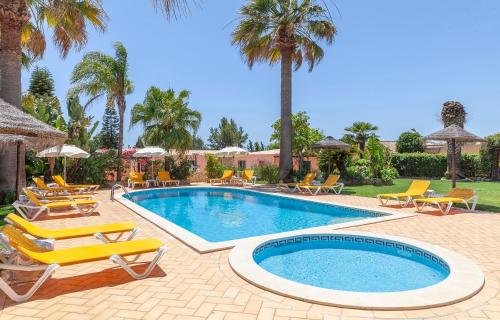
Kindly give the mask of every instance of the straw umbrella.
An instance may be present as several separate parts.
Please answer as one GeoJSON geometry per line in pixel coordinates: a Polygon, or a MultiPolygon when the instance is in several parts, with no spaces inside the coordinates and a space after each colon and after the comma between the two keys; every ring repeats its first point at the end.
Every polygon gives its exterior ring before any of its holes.
{"type": "Polygon", "coordinates": [[[446,141],[451,144],[452,154],[453,155],[452,160],[452,187],[455,188],[456,186],[456,161],[455,157],[456,149],[456,142],[482,142],[486,140],[465,130],[459,126],[455,124],[452,125],[447,127],[429,135],[422,138],[426,141],[431,141],[435,140],[442,141],[446,141]]]}
{"type": "Polygon", "coordinates": [[[0,98],[0,143],[3,145],[16,145],[16,195],[19,194],[21,171],[21,165],[25,161],[21,157],[23,146],[36,151],[47,147],[62,144],[66,138],[66,133],[57,130],[8,103],[0,98]]]}
{"type": "MultiPolygon", "coordinates": [[[[350,145],[338,140],[337,140],[330,136],[327,136],[326,138],[311,146],[312,149],[327,150],[345,151],[349,151],[352,147],[350,145]]],[[[328,161],[328,174],[332,173],[331,172],[331,160],[329,156],[328,161]]]]}

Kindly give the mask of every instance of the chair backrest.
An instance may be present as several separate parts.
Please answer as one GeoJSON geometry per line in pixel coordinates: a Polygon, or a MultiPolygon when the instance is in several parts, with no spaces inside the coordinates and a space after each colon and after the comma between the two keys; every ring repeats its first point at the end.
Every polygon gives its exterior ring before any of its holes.
{"type": "Polygon", "coordinates": [[[41,178],[37,177],[33,177],[33,180],[36,185],[39,189],[46,190],[50,189],[49,188],[44,182],[41,178]]]}
{"type": "Polygon", "coordinates": [[[475,194],[475,193],[474,189],[464,188],[453,188],[448,194],[447,196],[449,197],[458,198],[466,200],[471,199],[475,194]]]}
{"type": "Polygon", "coordinates": [[[244,170],[242,174],[242,178],[246,180],[251,180],[254,175],[254,170],[247,169],[249,170],[244,170]]]}
{"type": "Polygon", "coordinates": [[[54,177],[53,175],[53,181],[60,186],[63,187],[67,186],[67,185],[64,179],[59,175],[55,175],[54,177]]]}
{"type": "Polygon", "coordinates": [[[167,181],[172,180],[169,172],[167,171],[162,171],[158,172],[158,178],[162,181],[167,181]]]}
{"type": "Polygon", "coordinates": [[[134,182],[143,182],[143,178],[141,173],[137,172],[131,172],[129,175],[131,181],[134,182]]]}
{"type": "Polygon", "coordinates": [[[340,178],[340,176],[338,175],[329,175],[325,182],[322,184],[328,186],[332,186],[336,184],[340,178]]]}
{"type": "Polygon", "coordinates": [[[306,184],[310,184],[314,179],[315,177],[315,173],[311,172],[307,173],[302,182],[302,183],[306,184]]]}
{"type": "Polygon", "coordinates": [[[231,170],[224,170],[222,177],[222,179],[230,179],[233,175],[233,171],[231,170]]]}
{"type": "Polygon", "coordinates": [[[45,252],[49,251],[49,250],[39,245],[30,239],[25,236],[20,230],[10,225],[5,225],[1,231],[7,238],[11,247],[17,250],[21,247],[29,250],[35,252],[45,252]]]}
{"type": "Polygon", "coordinates": [[[23,191],[24,193],[32,203],[38,206],[44,206],[44,205],[32,191],[27,188],[23,188],[23,191]]]}
{"type": "Polygon", "coordinates": [[[421,195],[425,194],[425,193],[429,187],[431,182],[428,180],[413,180],[407,191],[409,193],[421,195]]]}

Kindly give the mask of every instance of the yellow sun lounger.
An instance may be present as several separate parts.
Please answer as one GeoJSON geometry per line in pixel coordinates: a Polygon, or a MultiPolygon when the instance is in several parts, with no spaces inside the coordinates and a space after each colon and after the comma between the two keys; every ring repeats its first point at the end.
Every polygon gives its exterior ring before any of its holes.
{"type": "Polygon", "coordinates": [[[39,239],[51,239],[58,240],[94,236],[104,242],[104,243],[115,242],[119,241],[123,234],[129,232],[130,234],[122,241],[130,241],[139,230],[136,223],[132,222],[127,222],[108,224],[62,229],[47,229],[34,224],[13,213],[10,213],[3,219],[8,223],[28,234],[39,239]],[[108,235],[118,233],[115,239],[111,239],[108,235]]]}
{"type": "Polygon", "coordinates": [[[136,185],[139,185],[145,187],[149,187],[149,182],[143,180],[143,178],[142,173],[136,172],[130,172],[129,175],[128,183],[128,187],[134,189],[136,185]]]}
{"type": "Polygon", "coordinates": [[[47,193],[45,192],[36,187],[28,187],[28,189],[34,193],[37,198],[43,201],[43,200],[50,201],[78,200],[87,199],[94,199],[93,195],[89,193],[81,194],[69,193],[61,194],[55,193],[57,194],[47,193]]]}
{"type": "Polygon", "coordinates": [[[299,186],[300,191],[307,191],[312,195],[316,195],[323,191],[327,194],[331,189],[335,194],[339,194],[343,191],[344,183],[339,183],[340,176],[338,175],[329,175],[328,177],[323,184],[319,185],[311,185],[299,186]]]}
{"type": "Polygon", "coordinates": [[[248,170],[244,170],[241,177],[243,181],[244,181],[249,184],[251,183],[254,184],[256,183],[256,176],[254,176],[254,170],[246,169],[248,170]]]}
{"type": "Polygon", "coordinates": [[[76,189],[84,189],[84,191],[92,192],[96,192],[99,188],[99,185],[79,184],[69,184],[59,175],[54,175],[53,178],[54,182],[58,185],[63,188],[76,189]]]}
{"type": "Polygon", "coordinates": [[[66,208],[70,207],[76,209],[81,214],[85,216],[89,216],[96,210],[100,203],[97,199],[89,199],[53,201],[47,201],[38,199],[36,195],[30,190],[26,188],[23,188],[23,192],[27,197],[29,201],[24,202],[19,200],[13,203],[14,207],[22,217],[30,221],[34,220],[41,214],[45,212],[49,214],[51,209],[66,208]]]}
{"type": "Polygon", "coordinates": [[[222,184],[227,183],[232,179],[233,175],[233,171],[231,170],[224,170],[221,178],[210,179],[210,182],[212,185],[217,182],[222,183],[222,184]]]}
{"type": "Polygon", "coordinates": [[[444,214],[448,214],[452,207],[456,203],[463,204],[470,210],[474,211],[478,201],[479,197],[475,193],[474,189],[454,188],[447,195],[443,197],[436,197],[422,198],[414,199],[413,202],[418,212],[422,212],[426,205],[436,205],[440,210],[444,214]],[[469,206],[469,201],[472,201],[472,206],[469,206]]]}
{"type": "Polygon", "coordinates": [[[71,248],[51,251],[39,245],[23,235],[21,231],[9,225],[5,225],[1,231],[2,237],[7,244],[11,254],[15,258],[4,260],[6,262],[0,264],[0,269],[8,270],[14,273],[17,271],[28,272],[37,272],[44,271],[31,288],[25,294],[19,294],[14,291],[4,279],[0,278],[0,289],[11,299],[17,302],[27,301],[52,274],[58,267],[96,261],[100,261],[108,259],[122,267],[129,275],[136,279],[143,279],[148,277],[167,249],[163,242],[153,238],[121,242],[82,246],[71,248]],[[157,253],[142,273],[138,273],[131,268],[128,261],[123,257],[136,256],[147,253],[157,253]]]}
{"type": "Polygon", "coordinates": [[[157,178],[159,183],[163,185],[164,187],[168,184],[174,184],[178,186],[180,182],[180,180],[176,180],[172,179],[169,172],[167,171],[160,171],[159,173],[158,171],[158,176],[157,178]]]}
{"type": "Polygon", "coordinates": [[[85,189],[68,188],[58,187],[48,187],[42,179],[38,177],[34,177],[33,180],[36,186],[36,187],[39,191],[38,193],[43,196],[52,196],[65,195],[80,194],[91,193],[89,192],[85,192],[85,189]]]}
{"type": "Polygon", "coordinates": [[[315,173],[311,172],[310,172],[308,173],[307,173],[303,180],[300,182],[286,183],[280,182],[282,183],[278,184],[278,188],[282,188],[286,191],[290,191],[292,188],[291,192],[300,191],[300,187],[311,185],[315,177],[315,173]]]}
{"type": "Polygon", "coordinates": [[[424,196],[426,192],[430,185],[430,181],[426,180],[413,180],[407,191],[402,193],[385,194],[381,194],[377,195],[377,198],[384,207],[391,200],[396,200],[402,207],[406,207],[414,198],[420,198],[424,196]]]}

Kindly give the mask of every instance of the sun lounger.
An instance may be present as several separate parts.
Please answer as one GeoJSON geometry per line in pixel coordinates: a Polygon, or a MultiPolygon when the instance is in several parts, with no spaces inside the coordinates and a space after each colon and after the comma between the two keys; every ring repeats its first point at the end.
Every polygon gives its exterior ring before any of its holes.
{"type": "Polygon", "coordinates": [[[430,181],[426,180],[413,180],[407,191],[402,193],[385,194],[381,194],[377,195],[378,199],[383,206],[387,205],[390,200],[396,200],[402,207],[406,207],[414,198],[420,198],[424,196],[430,185],[430,181]]]}
{"type": "Polygon", "coordinates": [[[33,192],[36,196],[38,198],[41,200],[54,201],[73,200],[90,199],[94,199],[93,195],[89,193],[75,194],[76,193],[58,194],[52,195],[51,193],[47,193],[40,189],[35,187],[28,187],[29,190],[33,192]]]}
{"type": "Polygon", "coordinates": [[[124,233],[130,233],[123,241],[130,241],[138,231],[137,223],[131,222],[126,222],[107,224],[61,229],[47,229],[34,224],[23,218],[12,213],[10,213],[3,219],[8,223],[14,226],[24,232],[38,239],[51,239],[58,240],[94,236],[102,241],[106,243],[119,241],[124,233]],[[109,238],[109,234],[119,234],[113,239],[109,238]]]}
{"type": "Polygon", "coordinates": [[[38,193],[43,196],[55,196],[59,195],[82,194],[88,194],[92,192],[85,191],[88,189],[80,188],[81,189],[75,188],[52,187],[48,186],[42,179],[38,177],[34,177],[33,180],[37,189],[39,190],[38,193]]]}
{"type": "Polygon", "coordinates": [[[100,261],[108,259],[122,267],[129,275],[136,279],[143,279],[148,277],[161,258],[167,250],[163,243],[159,240],[154,238],[121,242],[83,246],[65,249],[51,251],[39,245],[25,236],[17,229],[7,224],[2,230],[3,238],[6,238],[11,254],[18,257],[0,262],[0,268],[11,272],[22,271],[43,272],[31,288],[25,294],[17,294],[5,279],[0,278],[0,289],[11,299],[17,302],[27,301],[59,267],[66,266],[95,261],[100,261]],[[138,273],[130,267],[128,261],[124,257],[143,255],[147,253],[157,253],[142,273],[138,273]]]}
{"type": "Polygon", "coordinates": [[[284,189],[286,191],[290,191],[290,188],[292,193],[296,191],[300,191],[300,187],[305,186],[311,185],[315,177],[315,173],[311,172],[307,173],[303,180],[300,182],[286,183],[280,182],[282,183],[278,184],[278,188],[284,189]]]}
{"type": "Polygon", "coordinates": [[[142,173],[136,172],[131,172],[129,175],[128,183],[128,187],[134,189],[136,185],[139,185],[143,187],[148,187],[150,183],[144,180],[143,179],[142,173]]]}
{"type": "Polygon", "coordinates": [[[53,201],[40,200],[32,191],[23,187],[23,191],[29,201],[21,201],[19,200],[13,203],[14,207],[22,217],[30,221],[36,220],[35,219],[44,212],[49,214],[51,209],[68,208],[70,207],[77,210],[81,214],[85,216],[89,216],[96,210],[100,203],[97,199],[89,199],[53,201]]]}
{"type": "Polygon", "coordinates": [[[256,176],[254,176],[254,170],[244,170],[242,174],[241,178],[245,183],[250,184],[255,184],[256,182],[256,176]]]}
{"type": "Polygon", "coordinates": [[[157,176],[158,183],[162,184],[164,187],[169,184],[174,184],[178,186],[180,182],[180,180],[176,180],[172,179],[170,173],[167,171],[162,171],[158,172],[158,178],[157,176]]]}
{"type": "Polygon", "coordinates": [[[474,211],[478,201],[479,197],[475,193],[473,189],[453,188],[447,195],[443,197],[436,197],[422,198],[414,199],[413,202],[418,212],[422,212],[425,206],[430,205],[436,205],[440,210],[444,214],[448,214],[454,203],[463,204],[470,210],[474,211]],[[468,206],[470,201],[472,201],[472,206],[468,206]]]}
{"type": "Polygon", "coordinates": [[[233,176],[233,171],[231,170],[224,170],[222,175],[221,178],[218,178],[210,179],[210,182],[213,186],[213,184],[218,182],[223,184],[225,183],[229,183],[233,176]]]}
{"type": "Polygon", "coordinates": [[[95,192],[99,189],[99,185],[79,184],[69,184],[59,175],[54,175],[53,178],[54,182],[58,185],[63,188],[76,189],[82,189],[85,191],[91,192],[95,192]]]}
{"type": "Polygon", "coordinates": [[[328,177],[323,184],[319,185],[311,185],[299,186],[300,191],[307,191],[312,195],[316,195],[323,191],[327,194],[331,189],[335,194],[339,194],[343,191],[344,183],[339,183],[340,176],[338,175],[329,175],[328,177]]]}

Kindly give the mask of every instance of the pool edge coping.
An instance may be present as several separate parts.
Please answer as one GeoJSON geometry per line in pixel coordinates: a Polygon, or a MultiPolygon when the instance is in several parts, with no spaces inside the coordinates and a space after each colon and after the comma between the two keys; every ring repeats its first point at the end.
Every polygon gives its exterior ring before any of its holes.
{"type": "MultiPolygon", "coordinates": [[[[485,283],[484,271],[471,260],[458,253],[440,246],[409,238],[368,232],[340,230],[326,232],[305,232],[300,235],[334,235],[339,234],[366,237],[374,237],[407,244],[426,250],[444,260],[450,266],[450,274],[445,280],[428,287],[412,290],[396,292],[354,292],[322,288],[300,283],[277,276],[260,267],[253,258],[254,249],[266,241],[249,240],[240,243],[229,252],[229,262],[231,269],[243,279],[256,286],[271,292],[287,297],[313,303],[344,308],[368,310],[383,310],[394,311],[426,309],[445,306],[469,299],[481,291],[485,283]]],[[[267,241],[285,238],[290,237],[273,237],[267,241]]]]}
{"type": "Polygon", "coordinates": [[[378,213],[385,214],[385,216],[368,218],[347,222],[289,231],[225,241],[215,242],[210,242],[166,219],[157,215],[149,210],[125,198],[123,192],[115,194],[115,200],[142,217],[154,224],[191,248],[201,254],[230,249],[243,241],[251,240],[266,241],[275,237],[284,237],[293,236],[305,233],[327,232],[334,230],[342,229],[411,217],[418,214],[412,213],[397,212],[396,209],[391,209],[382,207],[375,209],[368,207],[344,204],[331,201],[303,198],[285,194],[265,192],[243,188],[220,186],[183,186],[181,187],[172,187],[136,190],[131,192],[146,192],[149,190],[169,190],[193,188],[209,188],[235,190],[244,190],[249,192],[274,196],[329,205],[378,213]]]}

